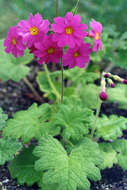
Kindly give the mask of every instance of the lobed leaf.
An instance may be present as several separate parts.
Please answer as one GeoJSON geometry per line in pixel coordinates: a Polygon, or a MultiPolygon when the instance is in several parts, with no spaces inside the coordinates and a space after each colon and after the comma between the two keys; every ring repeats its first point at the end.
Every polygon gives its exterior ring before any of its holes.
{"type": "Polygon", "coordinates": [[[65,70],[64,72],[65,78],[66,78],[72,81],[73,85],[76,86],[80,83],[84,84],[88,83],[92,83],[97,79],[99,78],[99,74],[98,73],[90,72],[86,72],[86,69],[81,69],[77,67],[74,68],[70,70],[65,70]]]}
{"type": "Polygon", "coordinates": [[[84,136],[82,135],[85,135],[89,133],[89,129],[91,126],[93,122],[93,113],[90,109],[86,108],[83,108],[78,105],[76,106],[75,107],[76,101],[75,104],[71,104],[72,102],[72,100],[69,104],[65,105],[62,105],[64,104],[58,106],[58,112],[52,116],[52,122],[55,127],[61,127],[63,132],[62,133],[65,139],[69,139],[71,138],[75,140],[78,140],[84,136]]]}
{"type": "Polygon", "coordinates": [[[0,141],[0,165],[2,165],[7,161],[12,160],[14,157],[18,152],[19,151],[20,151],[22,147],[20,142],[17,141],[17,140],[6,137],[7,138],[1,138],[0,141]]]}
{"type": "Polygon", "coordinates": [[[33,139],[31,138],[39,139],[43,136],[48,134],[52,134],[53,135],[57,133],[58,133],[58,127],[57,129],[47,123],[51,113],[51,108],[49,104],[42,104],[41,106],[37,106],[37,104],[34,104],[28,108],[28,110],[16,112],[13,116],[13,118],[8,120],[6,126],[3,130],[3,135],[6,136],[14,137],[18,139],[19,138],[21,138],[24,143],[26,143],[33,139]]]}
{"type": "Polygon", "coordinates": [[[39,172],[34,169],[34,165],[36,160],[37,160],[37,157],[36,157],[32,154],[33,150],[34,147],[32,146],[28,148],[24,148],[20,154],[16,156],[16,158],[10,162],[9,166],[9,170],[11,174],[12,178],[17,178],[19,184],[21,184],[21,185],[25,183],[30,186],[34,184],[34,183],[40,181],[38,180],[42,180],[42,172],[39,172]]]}
{"type": "Polygon", "coordinates": [[[104,161],[101,167],[101,169],[104,169],[108,167],[109,168],[110,168],[114,165],[112,164],[116,164],[117,162],[117,155],[115,150],[113,149],[111,144],[109,143],[107,143],[103,142],[105,143],[100,143],[99,146],[101,153],[104,159],[104,161]]]}
{"type": "Polygon", "coordinates": [[[36,170],[41,171],[45,171],[43,177],[42,183],[49,185],[55,184],[59,184],[58,185],[55,190],[75,190],[79,188],[86,190],[90,189],[90,184],[88,179],[94,180],[95,181],[100,179],[101,178],[100,173],[98,166],[100,166],[103,160],[100,154],[98,145],[94,142],[89,139],[85,138],[81,143],[72,149],[71,153],[68,156],[67,153],[58,140],[50,136],[41,139],[38,147],[36,147],[34,151],[34,155],[40,157],[40,158],[37,162],[36,160],[35,166],[36,170]]]}
{"type": "Polygon", "coordinates": [[[84,106],[85,107],[92,109],[96,109],[97,105],[98,97],[100,91],[100,87],[97,86],[93,84],[89,84],[87,85],[82,85],[80,86],[77,94],[78,96],[82,101],[82,103],[84,106]]]}
{"type": "MultiPolygon", "coordinates": [[[[55,89],[56,90],[52,89],[52,88],[49,82],[45,72],[38,72],[37,78],[37,82],[39,86],[41,91],[44,92],[45,92],[46,96],[47,96],[51,99],[56,100],[57,98],[60,99],[61,85],[61,73],[60,71],[56,71],[54,72],[49,72],[50,77],[52,81],[53,85],[55,89]]],[[[71,96],[71,95],[75,94],[75,88],[73,87],[65,87],[64,90],[64,96],[71,96]]]]}
{"type": "Polygon", "coordinates": [[[127,140],[123,139],[119,139],[115,140],[112,144],[112,148],[113,147],[117,154],[118,165],[122,167],[123,170],[127,170],[127,140]]]}
{"type": "Polygon", "coordinates": [[[109,96],[108,101],[113,102],[119,103],[118,104],[118,105],[120,108],[127,109],[127,86],[123,84],[120,84],[118,85],[114,88],[112,88],[108,89],[108,98],[109,96]]]}
{"type": "Polygon", "coordinates": [[[108,117],[105,115],[104,115],[98,119],[97,122],[97,126],[96,135],[97,137],[101,137],[105,140],[114,140],[118,137],[122,136],[122,131],[126,129],[127,129],[127,119],[121,116],[122,117],[115,116],[117,115],[112,115],[108,117]]]}
{"type": "Polygon", "coordinates": [[[30,69],[27,66],[23,65],[27,62],[29,63],[32,59],[32,57],[31,56],[27,57],[28,53],[26,51],[26,55],[25,55],[21,58],[16,58],[9,54],[8,54],[4,51],[4,47],[3,44],[4,40],[0,40],[1,57],[0,60],[0,78],[5,81],[10,80],[10,79],[15,81],[17,82],[19,81],[27,75],[30,69]]]}

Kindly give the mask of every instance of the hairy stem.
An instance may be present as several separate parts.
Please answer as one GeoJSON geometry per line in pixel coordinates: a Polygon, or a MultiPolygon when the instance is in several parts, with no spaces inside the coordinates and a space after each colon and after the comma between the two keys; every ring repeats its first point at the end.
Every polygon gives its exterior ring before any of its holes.
{"type": "Polygon", "coordinates": [[[33,86],[27,78],[26,76],[25,78],[23,78],[24,81],[29,88],[33,93],[35,96],[36,97],[37,97],[39,101],[43,102],[42,99],[42,97],[41,97],[33,86]]]}
{"type": "Polygon", "coordinates": [[[52,91],[56,97],[57,102],[60,102],[60,95],[54,85],[50,77],[48,69],[46,64],[43,64],[44,69],[49,83],[50,87],[51,87],[52,91]]]}
{"type": "Polygon", "coordinates": [[[98,99],[98,104],[97,105],[96,114],[94,122],[94,125],[91,131],[91,138],[93,138],[95,130],[96,130],[96,126],[97,120],[99,116],[100,111],[102,102],[99,100],[99,97],[98,99]]]}
{"type": "Polygon", "coordinates": [[[61,103],[63,103],[64,91],[64,71],[62,61],[61,63],[61,103]]]}

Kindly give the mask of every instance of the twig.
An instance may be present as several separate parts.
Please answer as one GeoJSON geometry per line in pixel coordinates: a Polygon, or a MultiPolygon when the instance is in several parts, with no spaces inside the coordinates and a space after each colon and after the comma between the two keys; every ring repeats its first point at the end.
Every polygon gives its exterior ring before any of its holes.
{"type": "Polygon", "coordinates": [[[25,78],[23,78],[24,81],[29,88],[33,93],[35,96],[36,97],[37,97],[39,101],[43,102],[42,97],[41,97],[33,86],[27,78],[26,76],[25,78]]]}

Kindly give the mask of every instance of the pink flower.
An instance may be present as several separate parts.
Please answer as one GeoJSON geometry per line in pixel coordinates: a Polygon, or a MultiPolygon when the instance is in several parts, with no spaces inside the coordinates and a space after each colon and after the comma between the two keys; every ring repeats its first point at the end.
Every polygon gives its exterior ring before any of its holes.
{"type": "Polygon", "coordinates": [[[65,17],[66,18],[58,17],[54,18],[54,20],[55,24],[52,24],[51,27],[53,32],[55,32],[54,37],[53,35],[53,40],[56,41],[59,47],[63,47],[67,45],[70,47],[68,48],[73,48],[77,46],[77,45],[80,46],[82,42],[84,37],[87,36],[87,32],[85,30],[87,29],[87,25],[83,24],[80,23],[81,19],[81,17],[77,14],[73,16],[74,15],[70,12],[68,12],[65,17]]]}
{"type": "Polygon", "coordinates": [[[29,47],[30,52],[29,53],[31,54],[35,52],[33,51],[37,50],[35,47],[35,45],[31,45],[33,46],[29,47]]]}
{"type": "Polygon", "coordinates": [[[10,53],[10,52],[16,57],[19,55],[21,57],[23,56],[25,48],[26,48],[22,41],[22,37],[18,35],[18,27],[16,26],[12,26],[14,27],[10,27],[10,29],[9,29],[7,38],[4,40],[4,44],[2,44],[6,47],[5,50],[6,53],[10,53]]]}
{"type": "Polygon", "coordinates": [[[96,51],[97,52],[100,46],[100,48],[101,52],[103,48],[101,40],[102,26],[102,24],[98,22],[93,19],[92,20],[90,23],[90,27],[91,25],[92,30],[89,31],[89,36],[93,37],[94,38],[94,42],[93,51],[96,51]]]}
{"type": "Polygon", "coordinates": [[[20,34],[23,38],[24,43],[25,42],[28,47],[32,47],[33,46],[35,42],[39,42],[43,38],[44,34],[46,34],[49,30],[49,24],[50,24],[48,20],[43,20],[40,14],[38,13],[34,16],[33,17],[32,12],[29,17],[28,21],[22,20],[18,23],[19,29],[19,36],[20,34]]]}
{"type": "Polygon", "coordinates": [[[34,51],[34,55],[38,58],[39,58],[39,61],[38,61],[41,65],[44,61],[44,63],[54,62],[52,63],[59,63],[59,60],[62,56],[63,55],[62,48],[58,47],[56,42],[54,42],[52,38],[53,38],[53,34],[48,35],[50,36],[45,36],[42,42],[40,43],[35,43],[35,48],[38,49],[34,51]]]}
{"type": "Polygon", "coordinates": [[[62,59],[63,63],[64,66],[68,66],[69,68],[73,68],[74,66],[78,66],[79,68],[83,68],[87,65],[84,63],[89,63],[90,59],[90,54],[91,50],[90,45],[89,43],[82,43],[80,47],[78,47],[78,46],[72,49],[68,49],[66,53],[64,54],[62,59]]]}

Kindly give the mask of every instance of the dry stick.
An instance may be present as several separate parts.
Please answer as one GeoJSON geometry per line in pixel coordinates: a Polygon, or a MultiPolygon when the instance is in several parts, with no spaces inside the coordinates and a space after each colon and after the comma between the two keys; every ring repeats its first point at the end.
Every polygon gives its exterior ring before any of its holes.
{"type": "Polygon", "coordinates": [[[43,102],[42,98],[38,93],[30,82],[27,78],[26,76],[24,79],[23,77],[23,79],[27,86],[28,86],[35,96],[36,97],[37,97],[40,102],[43,102]]]}

